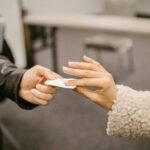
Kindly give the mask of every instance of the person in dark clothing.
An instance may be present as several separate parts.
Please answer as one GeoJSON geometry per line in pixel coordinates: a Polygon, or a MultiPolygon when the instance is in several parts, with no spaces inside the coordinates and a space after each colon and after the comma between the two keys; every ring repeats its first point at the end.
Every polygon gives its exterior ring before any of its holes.
{"type": "Polygon", "coordinates": [[[59,77],[57,74],[51,71],[50,70],[39,65],[37,65],[28,70],[20,69],[18,68],[5,57],[0,55],[0,96],[3,97],[7,97],[11,99],[15,102],[21,107],[25,109],[31,109],[39,105],[47,105],[53,98],[57,91],[56,87],[51,87],[43,84],[45,80],[50,79],[54,79],[59,77]]]}
{"type": "Polygon", "coordinates": [[[12,53],[10,48],[5,39],[4,39],[2,47],[4,49],[2,50],[0,55],[7,57],[12,63],[15,63],[15,60],[12,53]]]}
{"type": "Polygon", "coordinates": [[[7,97],[11,99],[15,102],[21,107],[25,109],[31,109],[39,105],[47,105],[53,98],[57,90],[55,87],[51,87],[46,85],[44,85],[45,80],[50,79],[54,79],[59,77],[57,74],[46,68],[38,65],[33,67],[30,69],[26,70],[17,68],[14,63],[14,59],[11,50],[6,41],[4,38],[4,24],[3,19],[0,15],[0,101],[5,97],[7,97]]]}

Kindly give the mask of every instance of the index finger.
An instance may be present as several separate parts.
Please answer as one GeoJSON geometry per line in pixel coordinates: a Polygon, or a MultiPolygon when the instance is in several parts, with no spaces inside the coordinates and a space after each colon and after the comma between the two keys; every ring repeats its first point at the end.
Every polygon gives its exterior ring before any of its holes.
{"type": "Polygon", "coordinates": [[[103,71],[107,72],[105,68],[99,63],[93,59],[89,57],[85,56],[83,56],[83,60],[86,62],[91,63],[96,65],[103,71]]]}
{"type": "Polygon", "coordinates": [[[55,79],[56,78],[52,72],[52,71],[42,66],[38,65],[34,67],[36,71],[36,74],[39,76],[44,77],[44,79],[55,79]]]}
{"type": "Polygon", "coordinates": [[[108,82],[107,78],[103,77],[104,78],[87,78],[72,80],[67,81],[64,83],[68,86],[73,86],[88,87],[95,87],[103,89],[106,89],[109,85],[109,80],[108,82]]]}

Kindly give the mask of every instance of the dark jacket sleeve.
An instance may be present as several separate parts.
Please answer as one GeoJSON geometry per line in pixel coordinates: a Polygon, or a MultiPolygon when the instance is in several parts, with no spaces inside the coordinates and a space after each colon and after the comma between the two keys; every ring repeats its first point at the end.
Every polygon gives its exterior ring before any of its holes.
{"type": "Polygon", "coordinates": [[[13,63],[15,63],[15,60],[11,50],[5,39],[3,41],[3,46],[2,44],[3,47],[2,48],[1,55],[6,57],[13,63]]]}
{"type": "Polygon", "coordinates": [[[21,107],[25,109],[31,109],[35,107],[36,107],[36,105],[29,103],[25,101],[18,96],[18,92],[20,84],[20,82],[25,71],[24,69],[19,69],[13,64],[5,57],[0,55],[0,97],[7,97],[14,101],[15,102],[21,107]]]}

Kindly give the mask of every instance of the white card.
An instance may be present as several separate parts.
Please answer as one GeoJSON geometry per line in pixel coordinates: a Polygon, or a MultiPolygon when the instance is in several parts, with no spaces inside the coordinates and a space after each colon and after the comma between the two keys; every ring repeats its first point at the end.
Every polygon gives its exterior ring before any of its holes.
{"type": "Polygon", "coordinates": [[[74,79],[65,79],[67,78],[59,79],[60,78],[53,80],[49,80],[45,81],[46,86],[47,85],[59,87],[64,88],[73,89],[76,87],[74,86],[66,86],[64,82],[70,80],[76,80],[74,79]]]}

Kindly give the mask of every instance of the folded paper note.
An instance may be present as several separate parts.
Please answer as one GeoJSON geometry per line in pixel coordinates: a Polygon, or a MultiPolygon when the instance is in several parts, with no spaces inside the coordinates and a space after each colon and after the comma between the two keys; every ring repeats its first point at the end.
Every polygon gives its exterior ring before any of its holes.
{"type": "Polygon", "coordinates": [[[69,86],[65,85],[65,81],[72,80],[76,80],[74,79],[70,79],[64,78],[62,79],[49,80],[45,81],[46,86],[47,85],[54,86],[64,88],[73,89],[76,87],[74,86],[69,86]]]}

